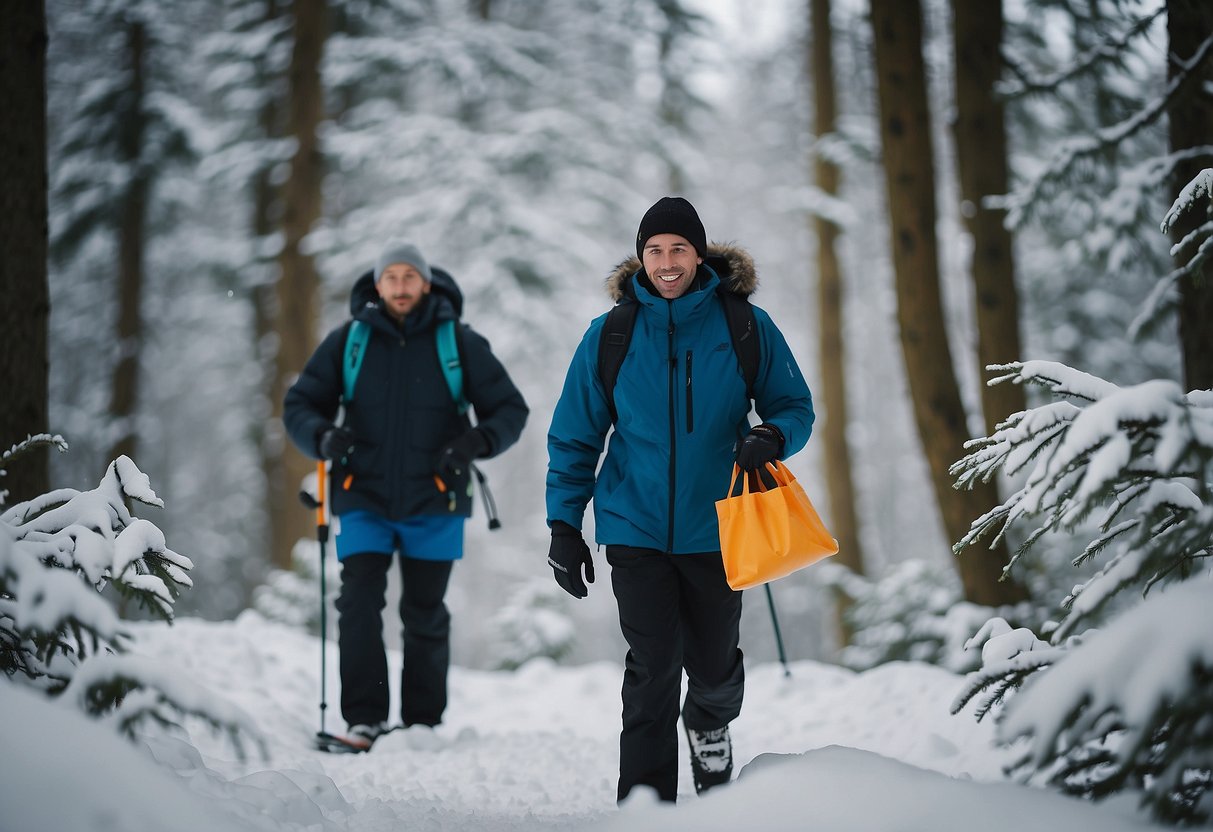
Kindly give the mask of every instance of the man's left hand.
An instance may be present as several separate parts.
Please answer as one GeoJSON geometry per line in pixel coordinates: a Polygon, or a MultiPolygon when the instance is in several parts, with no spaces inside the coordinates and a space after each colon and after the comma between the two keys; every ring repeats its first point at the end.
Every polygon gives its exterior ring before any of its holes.
{"type": "Polygon", "coordinates": [[[476,428],[472,428],[454,439],[439,452],[435,468],[436,473],[449,487],[469,469],[473,460],[486,454],[489,449],[489,445],[483,434],[476,428]]]}
{"type": "Polygon", "coordinates": [[[784,443],[782,433],[772,425],[761,424],[751,429],[741,442],[737,452],[736,465],[744,471],[754,471],[764,469],[767,464],[777,459],[782,451],[784,443]]]}

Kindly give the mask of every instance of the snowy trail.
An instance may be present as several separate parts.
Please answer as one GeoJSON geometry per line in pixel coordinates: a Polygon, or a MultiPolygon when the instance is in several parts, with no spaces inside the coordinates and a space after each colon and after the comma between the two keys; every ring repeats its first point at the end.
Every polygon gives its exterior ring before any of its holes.
{"type": "MultiPolygon", "coordinates": [[[[8,685],[0,687],[1,737],[29,736],[24,768],[0,780],[0,825],[7,832],[41,829],[182,832],[262,830],[266,832],[342,832],[576,830],[758,829],[899,830],[1023,832],[1027,828],[1113,831],[1150,829],[1125,807],[1096,807],[1004,781],[1001,756],[989,746],[990,727],[946,712],[961,679],[931,666],[897,663],[861,674],[810,662],[794,662],[790,679],[773,663],[748,667],[746,708],[733,727],[738,783],[697,799],[684,765],[677,808],[657,806],[644,794],[621,809],[614,806],[621,667],[605,662],[568,668],[537,660],[512,673],[452,668],[447,721],[435,731],[417,727],[384,736],[369,755],[323,754],[310,747],[318,722],[319,641],[247,612],[234,622],[179,621],[175,626],[137,624],[134,651],[169,666],[249,713],[265,733],[267,756],[239,760],[229,742],[191,721],[187,736],[155,735],[146,741],[160,767],[115,735],[112,728],[8,685]],[[103,770],[89,774],[64,761],[77,761],[103,770]],[[72,803],[55,802],[59,786],[72,795],[72,803]]],[[[335,649],[329,656],[329,730],[340,730],[335,649]]]]}
{"type": "MultiPolygon", "coordinates": [[[[252,714],[267,733],[270,759],[239,764],[225,743],[195,730],[192,740],[203,751],[208,766],[232,778],[263,767],[329,777],[347,803],[377,812],[392,804],[415,823],[462,811],[489,829],[578,827],[614,813],[621,667],[607,662],[568,668],[537,660],[510,674],[452,668],[447,721],[434,732],[420,727],[387,735],[367,755],[324,755],[308,748],[319,723],[319,642],[296,631],[247,614],[232,625],[183,620],[171,628],[148,627],[140,634],[138,650],[178,665],[252,714]]],[[[945,715],[957,677],[924,665],[896,666],[862,675],[822,664],[793,663],[791,679],[775,664],[750,668],[745,709],[733,727],[738,768],[760,753],[796,753],[833,743],[868,750],[937,770],[984,780],[1001,780],[997,760],[986,747],[988,728],[945,715]],[[939,716],[923,723],[913,717],[925,712],[939,716]]],[[[326,728],[340,731],[336,651],[329,641],[326,728]]],[[[681,772],[680,795],[695,800],[686,766],[681,772]]],[[[393,652],[391,678],[398,679],[400,655],[393,652]]]]}

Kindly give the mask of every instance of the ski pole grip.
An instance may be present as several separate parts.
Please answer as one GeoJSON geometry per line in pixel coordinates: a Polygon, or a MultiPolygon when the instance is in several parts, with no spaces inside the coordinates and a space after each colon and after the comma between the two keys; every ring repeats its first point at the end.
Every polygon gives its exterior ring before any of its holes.
{"type": "Polygon", "coordinates": [[[318,504],[316,510],[316,521],[318,528],[325,525],[326,480],[325,462],[321,459],[317,464],[317,486],[318,504]]]}

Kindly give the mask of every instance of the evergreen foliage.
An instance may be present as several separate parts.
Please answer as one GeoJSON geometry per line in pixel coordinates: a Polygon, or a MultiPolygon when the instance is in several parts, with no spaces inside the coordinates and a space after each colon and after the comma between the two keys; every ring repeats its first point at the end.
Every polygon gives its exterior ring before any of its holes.
{"type": "MultiPolygon", "coordinates": [[[[1013,524],[1034,526],[1006,567],[1009,571],[1046,534],[1088,529],[1086,545],[1073,553],[1074,566],[1099,561],[1100,569],[1065,595],[1057,621],[1046,623],[1047,642],[997,620],[983,629],[970,644],[983,644],[983,663],[953,704],[955,712],[980,696],[978,719],[1031,678],[1032,682],[1010,702],[998,736],[1007,744],[1025,735],[1033,740],[1013,767],[1026,776],[1038,776],[1066,791],[1096,798],[1134,788],[1157,819],[1180,824],[1213,817],[1213,687],[1213,626],[1204,623],[1213,594],[1213,390],[1184,391],[1172,380],[1154,380],[1125,388],[1054,362],[1029,361],[994,367],[1004,374],[990,383],[1034,383],[1049,389],[1059,399],[1009,417],[992,436],[968,443],[971,453],[952,467],[960,488],[1001,473],[1027,475],[1021,488],[997,508],[975,521],[969,534],[955,546],[958,554],[992,530],[1000,538],[1013,524]],[[1126,590],[1137,590],[1147,601],[1135,604],[1126,590]]],[[[1194,200],[1181,198],[1172,212],[1192,207],[1194,200]]]]}
{"type": "MultiPolygon", "coordinates": [[[[185,716],[196,716],[229,735],[239,752],[241,731],[256,733],[247,717],[208,694],[203,696],[169,669],[125,653],[129,635],[117,613],[99,593],[108,586],[152,616],[172,622],[174,602],[191,584],[192,561],[168,548],[163,534],[154,524],[131,513],[130,502],[163,507],[146,477],[126,456],[114,460],[95,490],[81,492],[67,487],[11,506],[0,517],[0,668],[10,683],[20,683],[74,704],[87,714],[109,720],[119,732],[133,739],[139,726],[149,720],[165,725],[178,724],[185,716]]],[[[49,444],[67,450],[62,437],[31,438],[3,455],[3,464],[33,446],[49,444]]]]}
{"type": "Polygon", "coordinates": [[[907,560],[892,565],[875,578],[857,574],[835,563],[826,563],[817,567],[817,576],[825,585],[850,601],[843,620],[853,634],[849,644],[841,650],[840,661],[858,672],[892,661],[915,661],[937,665],[958,673],[977,670],[978,657],[963,648],[971,633],[994,615],[1021,621],[1030,620],[1031,605],[1026,603],[1006,607],[992,608],[963,601],[959,582],[954,570],[922,560],[907,560]]]}
{"type": "MultiPolygon", "coordinates": [[[[252,607],[267,619],[300,628],[314,635],[320,635],[320,599],[319,545],[316,541],[300,540],[292,550],[292,570],[272,570],[267,574],[264,582],[254,590],[252,607]]],[[[340,567],[336,557],[331,556],[326,559],[326,597],[323,602],[332,605],[340,589],[340,567]]]]}
{"type": "Polygon", "coordinates": [[[559,661],[570,653],[575,644],[576,630],[567,612],[568,600],[563,591],[549,579],[526,581],[516,589],[507,601],[493,616],[491,629],[497,634],[495,640],[495,670],[515,670],[532,659],[543,658],[559,661]]]}
{"type": "Polygon", "coordinates": [[[1184,392],[1173,382],[1161,379],[1123,388],[1055,363],[1034,361],[1007,365],[1002,379],[1042,384],[1064,399],[1010,417],[992,437],[971,442],[972,452],[953,467],[961,487],[976,478],[1027,470],[1026,483],[1004,503],[974,523],[971,533],[956,545],[959,552],[993,529],[1000,536],[1015,523],[1034,526],[1006,568],[1013,568],[1025,551],[1047,534],[1072,530],[1095,520],[1086,545],[1073,553],[1074,566],[1101,560],[1101,568],[1062,599],[1059,620],[1045,624],[1049,642],[999,621],[979,632],[970,645],[983,645],[983,668],[970,679],[952,707],[955,712],[979,697],[978,719],[1040,671],[1057,665],[1010,704],[1017,720],[1000,725],[1000,737],[1007,743],[1024,734],[1035,738],[1035,747],[1014,764],[1025,775],[1038,774],[1066,791],[1098,798],[1125,788],[1138,788],[1158,819],[1188,822],[1209,816],[1208,793],[1213,784],[1213,735],[1208,726],[1210,680],[1213,673],[1213,628],[1198,626],[1179,608],[1154,627],[1156,640],[1142,643],[1139,651],[1122,640],[1109,650],[1107,634],[1090,629],[1098,624],[1120,633],[1135,632],[1120,621],[1139,614],[1125,589],[1147,595],[1151,608],[1168,610],[1174,592],[1155,593],[1169,584],[1196,583],[1211,603],[1209,558],[1213,550],[1213,391],[1184,392]],[[1138,660],[1151,651],[1173,659],[1135,668],[1134,700],[1122,703],[1113,695],[1127,683],[1124,672],[1108,673],[1109,662],[1119,669],[1128,655],[1138,660]],[[1056,726],[1047,717],[1059,709],[1066,717],[1056,726]],[[1073,684],[1062,688],[1052,679],[1073,678],[1073,684]]]}
{"type": "MultiPolygon", "coordinates": [[[[50,155],[55,162],[50,189],[55,208],[50,229],[52,254],[62,262],[79,252],[93,235],[115,234],[120,216],[115,210],[130,182],[139,176],[154,181],[174,169],[194,163],[205,148],[198,144],[206,134],[200,111],[187,94],[188,78],[178,68],[180,51],[186,48],[187,23],[159,13],[153,3],[118,4],[105,0],[89,0],[70,8],[52,8],[57,45],[77,49],[75,62],[53,62],[50,84],[54,107],[50,115],[55,127],[50,155]],[[142,101],[135,100],[131,82],[135,69],[127,64],[124,52],[129,26],[144,26],[147,41],[146,90],[142,101]],[[137,159],[124,159],[123,132],[132,118],[144,119],[144,139],[137,159]],[[70,115],[61,108],[71,94],[70,115]]],[[[153,192],[155,201],[149,214],[155,231],[171,229],[183,195],[153,192]]]]}
{"type": "Polygon", "coordinates": [[[998,90],[1007,97],[1016,180],[1009,195],[990,199],[1006,208],[1020,244],[1019,267],[1025,313],[1025,339],[1032,351],[1130,381],[1178,373],[1178,357],[1171,339],[1159,336],[1158,327],[1174,309],[1173,303],[1143,303],[1169,265],[1166,244],[1149,230],[1169,199],[1168,174],[1185,158],[1213,154],[1213,146],[1171,153],[1164,118],[1169,100],[1185,92],[1180,83],[1167,84],[1162,3],[1113,0],[1033,0],[1020,9],[1009,11],[1006,57],[1009,75],[998,90]]]}

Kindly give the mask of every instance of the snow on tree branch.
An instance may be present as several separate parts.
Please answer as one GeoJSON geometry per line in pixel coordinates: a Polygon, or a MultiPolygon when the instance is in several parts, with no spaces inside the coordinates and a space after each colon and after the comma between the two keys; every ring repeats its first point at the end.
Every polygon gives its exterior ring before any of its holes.
{"type": "Polygon", "coordinates": [[[9,683],[23,683],[78,705],[84,712],[111,720],[120,732],[130,737],[144,720],[173,725],[184,716],[196,716],[229,735],[238,753],[244,754],[237,734],[257,735],[252,721],[215,696],[191,686],[177,670],[154,666],[124,654],[130,633],[100,591],[111,585],[155,615],[172,622],[174,601],[191,584],[192,561],[168,548],[162,531],[148,520],[132,516],[128,502],[162,506],[145,475],[124,455],[113,462],[95,490],[60,489],[13,506],[0,515],[0,669],[9,683]]]}
{"type": "MultiPolygon", "coordinates": [[[[26,439],[15,444],[6,451],[0,452],[0,478],[7,475],[6,469],[10,461],[19,457],[30,451],[40,447],[54,447],[61,452],[66,452],[69,446],[62,436],[47,434],[38,434],[36,435],[27,435],[26,439]]],[[[0,508],[6,504],[8,493],[7,489],[0,488],[0,508]]]]}
{"type": "Polygon", "coordinates": [[[1156,121],[1167,111],[1169,106],[1193,78],[1198,77],[1197,71],[1213,52],[1213,35],[1209,35],[1202,43],[1191,58],[1181,63],[1181,71],[1172,78],[1163,94],[1141,110],[1120,122],[1098,130],[1091,137],[1076,139],[1063,143],[1050,162],[1032,178],[1026,187],[997,202],[1008,211],[1007,222],[1010,227],[1017,228],[1023,224],[1035,205],[1057,188],[1063,186],[1082,162],[1100,156],[1156,121]]]}
{"type": "Polygon", "coordinates": [[[224,732],[238,752],[242,753],[241,734],[253,737],[264,752],[264,745],[255,721],[242,708],[215,696],[176,668],[167,668],[142,657],[129,655],[102,654],[84,664],[75,674],[63,694],[64,699],[75,704],[81,711],[112,723],[120,734],[134,740],[138,726],[148,720],[163,725],[176,725],[185,717],[197,717],[216,731],[224,732]]]}
{"type": "Polygon", "coordinates": [[[1160,229],[1163,234],[1169,234],[1171,228],[1183,214],[1199,206],[1202,199],[1207,203],[1213,200],[1213,169],[1207,167],[1185,185],[1160,224],[1160,229]]]}
{"type": "Polygon", "coordinates": [[[1024,95],[1055,92],[1062,84],[1091,72],[1101,64],[1105,62],[1118,60],[1129,44],[1149,29],[1156,19],[1166,10],[1161,6],[1152,13],[1139,19],[1118,38],[1100,42],[1094,47],[1078,57],[1070,67],[1048,76],[1037,76],[1009,50],[1004,50],[1004,62],[1016,80],[1003,82],[996,86],[996,91],[1006,98],[1016,98],[1024,95]]]}
{"type": "Polygon", "coordinates": [[[1069,750],[1086,746],[1092,737],[1106,736],[1116,727],[1115,741],[1100,742],[1102,765],[1097,768],[1061,766],[1050,777],[1065,790],[1093,796],[1117,791],[1127,783],[1145,786],[1145,800],[1162,818],[1200,822],[1209,818],[1213,805],[1208,792],[1213,762],[1213,640],[1213,583],[1206,577],[1172,587],[1147,599],[1060,659],[1053,668],[1030,681],[1008,706],[998,728],[999,741],[1007,744],[1025,736],[1029,741],[1015,767],[1023,771],[1045,770],[1064,759],[1069,750]]]}
{"type": "MultiPolygon", "coordinates": [[[[1135,338],[1148,326],[1159,320],[1164,313],[1174,308],[1178,301],[1177,285],[1181,280],[1198,276],[1206,261],[1213,255],[1213,221],[1207,221],[1188,232],[1183,239],[1173,245],[1170,254],[1177,259],[1186,251],[1195,246],[1195,250],[1189,259],[1160,279],[1145,301],[1141,311],[1130,325],[1129,336],[1135,338]]],[[[1213,168],[1205,168],[1185,186],[1159,225],[1163,233],[1167,235],[1183,215],[1191,210],[1204,210],[1206,214],[1213,203],[1213,168]]]]}
{"type": "Polygon", "coordinates": [[[979,720],[1023,685],[1007,706],[999,737],[1005,745],[1030,736],[1032,749],[1016,765],[1025,777],[1040,773],[1062,790],[1097,798],[1129,787],[1139,789],[1156,818],[1185,823],[1213,817],[1213,638],[1213,446],[1213,390],[1183,391],[1173,380],[1157,380],[1123,388],[1057,363],[1032,361],[989,367],[1001,374],[990,383],[1034,383],[1064,398],[1011,416],[991,436],[967,443],[970,453],[951,468],[959,488],[1002,472],[1027,472],[1022,488],[978,520],[955,548],[957,555],[993,529],[1000,536],[1020,521],[1034,525],[1007,569],[1046,534],[1067,533],[1088,537],[1088,543],[1073,557],[1074,565],[1105,559],[1100,569],[1065,597],[1059,622],[1049,624],[1049,642],[993,619],[967,645],[982,645],[983,667],[969,676],[951,706],[954,713],[975,702],[979,720]],[[1100,631],[1089,628],[1106,620],[1125,589],[1137,589],[1147,600],[1100,631]]]}
{"type": "Polygon", "coordinates": [[[9,450],[0,453],[0,468],[9,461],[37,447],[52,446],[63,452],[68,451],[68,444],[62,436],[49,434],[38,434],[36,435],[27,435],[26,439],[13,445],[9,450]]]}
{"type": "Polygon", "coordinates": [[[167,548],[163,534],[151,522],[131,516],[126,499],[161,506],[145,475],[125,456],[112,463],[96,489],[84,492],[63,488],[11,507],[0,518],[0,639],[4,646],[3,669],[46,681],[51,688],[63,687],[70,675],[72,665],[54,661],[59,654],[79,661],[91,652],[118,649],[126,635],[115,613],[97,593],[108,584],[156,615],[171,621],[173,604],[182,589],[190,586],[191,561],[167,548]]]}
{"type": "Polygon", "coordinates": [[[1150,584],[1191,569],[1196,561],[1209,555],[1209,541],[1187,535],[1186,529],[1213,530],[1210,484],[1213,479],[1213,411],[1198,394],[1184,394],[1172,380],[1155,380],[1124,389],[1054,362],[1028,362],[989,367],[1004,374],[990,382],[1037,383],[1085,405],[1056,402],[1012,416],[990,437],[967,443],[971,452],[950,469],[960,488],[993,476],[1000,469],[1012,474],[1030,465],[1025,485],[1004,503],[974,522],[968,534],[953,547],[958,554],[992,530],[1000,537],[1013,522],[1034,518],[1037,523],[1024,548],[1048,532],[1071,531],[1104,507],[1095,542],[1075,557],[1076,563],[1093,557],[1118,537],[1120,550],[1103,570],[1073,592],[1054,637],[1061,638],[1075,630],[1085,617],[1098,613],[1113,593],[1131,582],[1150,584]],[[1133,523],[1118,526],[1115,518],[1127,513],[1134,517],[1133,523]]]}

